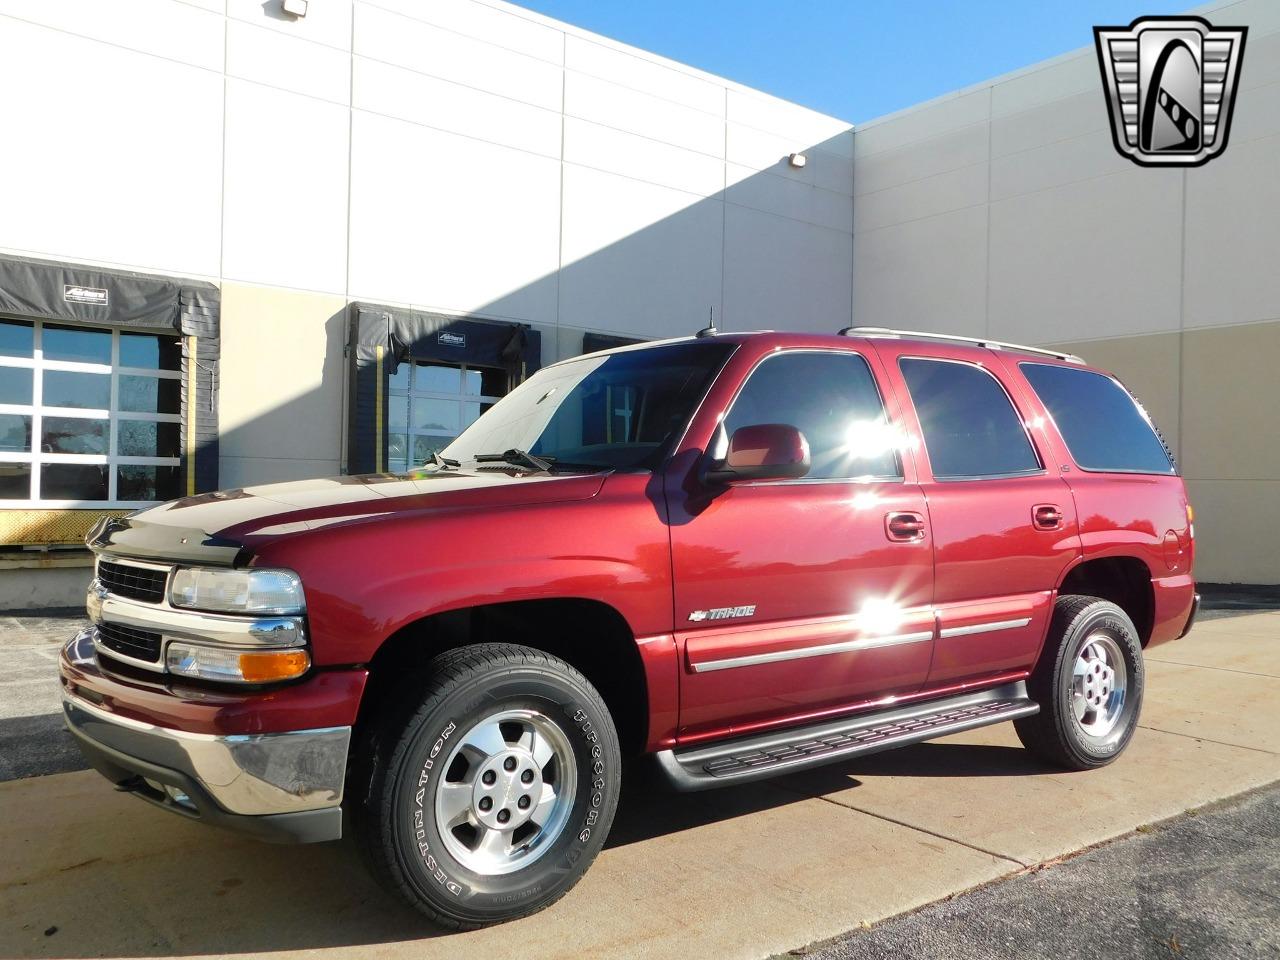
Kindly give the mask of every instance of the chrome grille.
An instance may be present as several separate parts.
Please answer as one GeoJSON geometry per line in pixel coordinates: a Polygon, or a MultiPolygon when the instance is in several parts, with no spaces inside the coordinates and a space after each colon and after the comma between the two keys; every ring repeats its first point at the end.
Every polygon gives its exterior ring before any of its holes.
{"type": "Polygon", "coordinates": [[[109,593],[144,602],[159,603],[164,600],[169,569],[161,567],[145,567],[104,559],[99,560],[97,571],[97,579],[109,593]]]}
{"type": "Polygon", "coordinates": [[[161,634],[110,623],[102,623],[95,627],[98,644],[106,650],[137,660],[153,663],[159,662],[161,647],[161,634]]]}

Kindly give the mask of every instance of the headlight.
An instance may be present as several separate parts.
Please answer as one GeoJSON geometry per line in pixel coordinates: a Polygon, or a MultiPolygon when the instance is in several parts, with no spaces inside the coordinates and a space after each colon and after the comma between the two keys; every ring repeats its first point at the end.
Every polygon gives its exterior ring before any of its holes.
{"type": "Polygon", "coordinates": [[[169,602],[178,607],[220,612],[281,615],[301,613],[306,608],[301,581],[295,573],[287,570],[253,569],[179,568],[174,573],[169,602]]]}
{"type": "Polygon", "coordinates": [[[304,674],[310,667],[309,653],[304,649],[252,650],[208,646],[176,640],[169,643],[166,653],[166,666],[170,674],[207,680],[255,683],[264,683],[293,679],[304,674]]]}

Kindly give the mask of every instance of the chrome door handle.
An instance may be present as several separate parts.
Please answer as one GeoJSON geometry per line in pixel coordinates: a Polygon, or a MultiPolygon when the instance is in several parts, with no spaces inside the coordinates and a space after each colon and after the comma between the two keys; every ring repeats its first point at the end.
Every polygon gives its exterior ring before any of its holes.
{"type": "Polygon", "coordinates": [[[1062,511],[1059,506],[1051,504],[1040,504],[1033,507],[1033,523],[1036,528],[1049,530],[1061,528],[1064,519],[1062,511]]]}
{"type": "Polygon", "coordinates": [[[926,527],[924,518],[920,513],[905,511],[888,513],[885,517],[885,528],[887,539],[896,542],[912,542],[924,539],[926,527]]]}

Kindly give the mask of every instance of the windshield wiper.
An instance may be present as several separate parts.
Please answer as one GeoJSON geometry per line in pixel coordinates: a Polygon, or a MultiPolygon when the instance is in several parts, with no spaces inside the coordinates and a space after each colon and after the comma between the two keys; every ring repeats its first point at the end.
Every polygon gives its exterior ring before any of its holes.
{"type": "Polygon", "coordinates": [[[525,466],[544,472],[550,472],[555,458],[544,458],[533,455],[526,451],[512,448],[501,453],[477,454],[472,459],[477,462],[503,462],[518,466],[525,466]]]}
{"type": "Polygon", "coordinates": [[[461,465],[459,461],[451,458],[444,457],[437,451],[433,450],[427,462],[438,468],[459,468],[461,465]]]}

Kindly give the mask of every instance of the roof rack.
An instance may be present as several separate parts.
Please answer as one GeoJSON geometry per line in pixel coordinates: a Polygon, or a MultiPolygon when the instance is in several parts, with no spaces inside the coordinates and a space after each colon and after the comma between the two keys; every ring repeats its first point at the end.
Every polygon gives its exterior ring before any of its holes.
{"type": "Polygon", "coordinates": [[[870,326],[852,326],[840,329],[839,334],[843,336],[894,338],[913,338],[964,343],[996,350],[1010,350],[1040,355],[1075,363],[1084,364],[1084,359],[1069,353],[984,338],[944,334],[921,331],[913,331],[870,326]]]}

